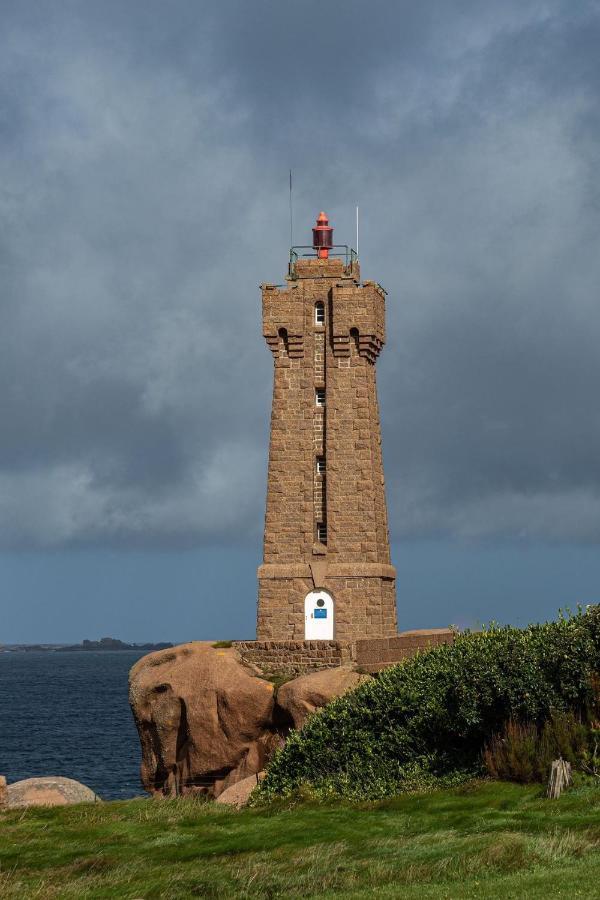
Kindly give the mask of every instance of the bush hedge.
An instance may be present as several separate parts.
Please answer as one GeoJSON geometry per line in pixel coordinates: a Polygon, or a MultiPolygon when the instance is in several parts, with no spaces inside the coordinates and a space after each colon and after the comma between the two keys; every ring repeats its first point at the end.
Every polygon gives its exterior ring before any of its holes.
{"type": "Polygon", "coordinates": [[[404,663],[385,669],[377,678],[335,700],[308,720],[301,731],[291,733],[284,747],[273,758],[259,792],[258,801],[296,792],[303,785],[317,794],[337,794],[353,798],[376,798],[432,783],[452,783],[481,772],[483,744],[502,729],[509,720],[543,724],[555,710],[570,710],[586,716],[594,703],[593,675],[600,670],[600,605],[551,622],[522,628],[492,626],[480,633],[459,635],[453,645],[433,648],[404,663]]]}
{"type": "Polygon", "coordinates": [[[560,757],[570,763],[573,769],[591,774],[597,763],[594,747],[595,730],[572,711],[554,711],[542,726],[527,722],[509,721],[501,734],[494,735],[484,748],[483,759],[486,770],[494,779],[521,783],[546,782],[550,773],[552,761],[560,757]]]}

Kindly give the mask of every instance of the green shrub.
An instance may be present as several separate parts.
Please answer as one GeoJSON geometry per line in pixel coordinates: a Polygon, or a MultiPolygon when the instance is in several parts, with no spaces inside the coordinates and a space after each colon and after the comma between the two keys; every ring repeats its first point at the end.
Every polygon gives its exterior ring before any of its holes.
{"type": "Polygon", "coordinates": [[[571,711],[565,712],[554,710],[541,728],[532,722],[522,723],[510,720],[501,734],[494,735],[484,749],[484,763],[488,772],[493,778],[523,783],[540,782],[545,783],[549,776],[552,761],[560,757],[570,762],[573,768],[583,770],[593,754],[591,729],[571,711]]]}
{"type": "Polygon", "coordinates": [[[537,780],[538,773],[536,769],[537,760],[536,756],[539,742],[538,727],[532,723],[521,723],[510,720],[502,733],[494,735],[484,750],[484,764],[491,777],[500,780],[509,780],[521,783],[527,783],[537,780]]]}
{"type": "Polygon", "coordinates": [[[554,710],[569,710],[585,716],[593,701],[592,674],[600,669],[600,607],[594,606],[583,613],[523,629],[495,626],[479,634],[461,634],[453,645],[433,648],[406,662],[383,671],[378,678],[337,699],[309,719],[301,731],[291,733],[284,748],[274,756],[259,792],[259,799],[294,793],[304,782],[323,792],[358,798],[377,798],[401,791],[409,785],[481,772],[483,745],[511,719],[542,725],[554,710]]]}

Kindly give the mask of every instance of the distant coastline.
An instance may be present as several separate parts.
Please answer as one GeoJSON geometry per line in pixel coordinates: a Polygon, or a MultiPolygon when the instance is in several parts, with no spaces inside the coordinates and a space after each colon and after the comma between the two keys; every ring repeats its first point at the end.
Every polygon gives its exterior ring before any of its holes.
{"type": "Polygon", "coordinates": [[[0,644],[0,653],[29,652],[62,652],[111,651],[138,651],[149,652],[174,647],[171,642],[145,643],[129,643],[113,638],[107,637],[94,641],[85,639],[79,644],[0,644]]]}

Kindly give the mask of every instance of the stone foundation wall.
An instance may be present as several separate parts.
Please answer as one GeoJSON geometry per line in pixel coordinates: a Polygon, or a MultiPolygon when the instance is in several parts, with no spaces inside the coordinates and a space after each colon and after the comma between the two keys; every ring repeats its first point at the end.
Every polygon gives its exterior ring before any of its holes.
{"type": "Polygon", "coordinates": [[[238,651],[245,663],[253,665],[270,674],[301,674],[308,671],[352,665],[352,646],[351,642],[330,641],[236,641],[232,644],[238,651]]]}
{"type": "Polygon", "coordinates": [[[372,640],[362,639],[355,642],[353,646],[354,665],[371,673],[415,656],[419,651],[443,644],[453,643],[457,633],[448,629],[432,629],[428,630],[400,633],[392,637],[372,640]]]}
{"type": "Polygon", "coordinates": [[[237,641],[233,643],[245,663],[253,665],[270,674],[300,674],[319,669],[347,666],[373,673],[386,667],[410,658],[422,650],[443,644],[453,643],[456,633],[448,629],[433,629],[401,633],[387,638],[361,639],[354,641],[237,641]]]}

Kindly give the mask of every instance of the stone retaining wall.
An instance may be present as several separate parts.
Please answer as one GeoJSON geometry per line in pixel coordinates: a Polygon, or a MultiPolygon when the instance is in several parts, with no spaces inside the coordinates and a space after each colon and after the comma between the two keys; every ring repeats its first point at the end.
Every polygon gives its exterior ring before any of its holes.
{"type": "Polygon", "coordinates": [[[244,662],[254,665],[270,674],[298,674],[319,669],[346,666],[361,669],[368,672],[375,672],[411,657],[421,650],[442,644],[453,643],[456,633],[448,629],[431,629],[427,630],[405,632],[386,638],[362,639],[353,642],[349,641],[236,641],[232,644],[239,652],[244,662]]]}
{"type": "Polygon", "coordinates": [[[389,638],[369,639],[363,639],[356,641],[353,648],[355,665],[360,668],[369,672],[373,672],[415,656],[418,652],[431,647],[454,642],[456,633],[449,629],[431,629],[419,631],[405,632],[389,638]]]}
{"type": "Polygon", "coordinates": [[[268,673],[287,674],[297,674],[318,669],[352,665],[352,642],[334,641],[234,641],[233,646],[237,649],[245,663],[254,665],[268,673]]]}

